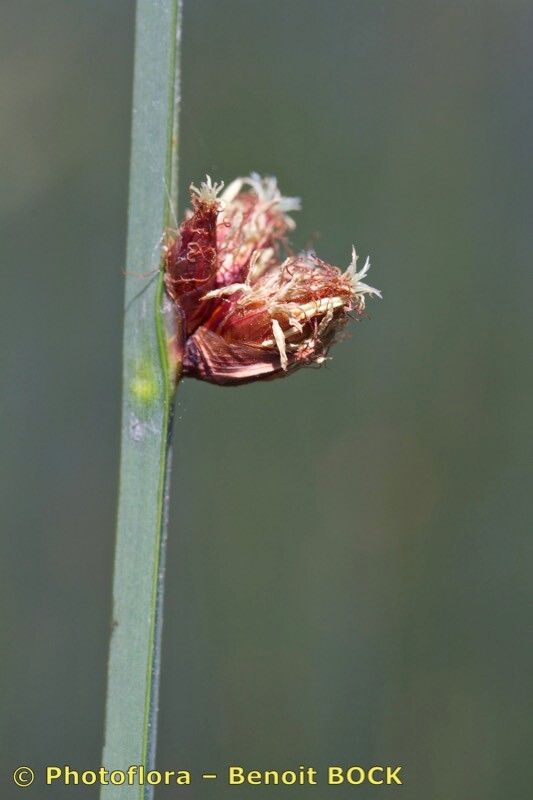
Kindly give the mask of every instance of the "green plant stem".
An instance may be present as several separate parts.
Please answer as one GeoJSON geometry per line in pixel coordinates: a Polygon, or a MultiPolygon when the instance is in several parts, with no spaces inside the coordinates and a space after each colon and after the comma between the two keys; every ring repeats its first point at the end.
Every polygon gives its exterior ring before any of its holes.
{"type": "MultiPolygon", "coordinates": [[[[160,267],[162,235],[170,225],[177,198],[177,119],[179,98],[180,0],[137,0],[132,130],[123,357],[123,390],[120,479],[113,598],[113,621],[110,648],[103,765],[106,769],[126,770],[130,765],[144,765],[147,770],[153,767],[155,755],[160,658],[171,426],[176,375],[168,360],[166,340],[168,334],[162,312],[163,290],[160,267]]],[[[147,800],[152,796],[152,788],[135,785],[102,786],[100,799],[147,800]]]]}

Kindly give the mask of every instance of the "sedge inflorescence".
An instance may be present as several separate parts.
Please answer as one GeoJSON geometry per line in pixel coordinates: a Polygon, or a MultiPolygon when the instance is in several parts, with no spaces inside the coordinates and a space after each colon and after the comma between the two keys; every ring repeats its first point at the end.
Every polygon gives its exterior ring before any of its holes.
{"type": "Polygon", "coordinates": [[[322,364],[326,360],[329,350],[350,317],[359,317],[364,313],[366,295],[382,295],[364,281],[370,266],[368,259],[358,272],[355,248],[349,266],[343,271],[318,258],[314,252],[290,254],[287,235],[296,227],[290,213],[300,208],[300,199],[281,196],[275,178],[254,175],[236,179],[225,190],[208,176],[199,188],[190,185],[192,210],[187,213],[177,232],[165,245],[164,278],[167,293],[175,304],[184,328],[182,363],[183,374],[217,384],[233,385],[285,376],[299,367],[322,364]]]}

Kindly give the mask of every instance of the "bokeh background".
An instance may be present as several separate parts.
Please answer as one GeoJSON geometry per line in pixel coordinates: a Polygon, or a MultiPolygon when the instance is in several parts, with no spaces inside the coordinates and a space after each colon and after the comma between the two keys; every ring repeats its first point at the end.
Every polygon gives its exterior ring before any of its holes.
{"type": "MultiPolygon", "coordinates": [[[[371,282],[385,294],[325,369],[304,371],[287,380],[229,390],[187,381],[178,393],[158,766],[221,771],[228,762],[260,769],[332,764],[403,764],[405,787],[394,790],[411,800],[526,798],[530,786],[531,614],[531,389],[532,196],[530,167],[533,114],[530,99],[532,2],[393,0],[186,0],[183,41],[182,208],[188,183],[207,172],[224,181],[253,170],[278,175],[282,189],[305,200],[295,241],[344,266],[353,242],[372,258],[371,282]]],[[[100,764],[110,608],[119,435],[121,334],[134,16],[131,0],[22,0],[2,4],[0,31],[0,192],[3,356],[2,373],[2,799],[21,797],[9,776],[17,764],[67,763],[84,770],[100,764]]],[[[380,789],[270,788],[271,797],[375,797],[380,789]]],[[[220,782],[183,791],[191,798],[249,798],[250,789],[228,788],[220,782]]],[[[95,788],[32,787],[27,798],[97,798],[95,788]]]]}

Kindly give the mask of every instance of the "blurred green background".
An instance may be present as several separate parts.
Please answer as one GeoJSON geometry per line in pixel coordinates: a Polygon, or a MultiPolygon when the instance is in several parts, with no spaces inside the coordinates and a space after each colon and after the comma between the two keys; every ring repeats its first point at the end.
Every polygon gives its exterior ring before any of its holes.
{"type": "MultiPolygon", "coordinates": [[[[295,241],[336,264],[347,265],[352,242],[372,258],[371,282],[385,293],[325,369],[302,371],[289,380],[227,390],[189,381],[179,391],[168,569],[158,766],[220,772],[228,762],[264,769],[341,764],[404,764],[405,786],[394,790],[411,800],[498,800],[527,797],[530,787],[531,613],[531,387],[531,149],[533,114],[530,99],[532,2],[385,0],[186,0],[183,41],[182,208],[188,183],[207,173],[224,181],[253,170],[277,175],[284,193],[304,197],[295,241]]],[[[121,334],[134,15],[130,0],[22,0],[1,5],[0,144],[3,362],[2,419],[2,799],[22,796],[9,779],[14,766],[65,763],[86,770],[100,765],[110,608],[119,435],[121,334]]],[[[346,787],[253,789],[253,797],[375,797],[382,789],[346,787]]],[[[221,782],[182,790],[190,798],[249,798],[251,789],[228,788],[221,782]]],[[[96,789],[33,786],[25,798],[97,798],[96,789]]]]}

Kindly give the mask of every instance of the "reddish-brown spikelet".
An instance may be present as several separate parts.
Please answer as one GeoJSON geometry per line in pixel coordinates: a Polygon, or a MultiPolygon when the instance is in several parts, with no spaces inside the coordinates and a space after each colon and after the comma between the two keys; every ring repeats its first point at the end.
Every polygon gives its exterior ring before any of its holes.
{"type": "Polygon", "coordinates": [[[193,210],[182,222],[176,235],[167,245],[165,251],[165,268],[164,279],[167,292],[172,299],[181,306],[185,323],[185,332],[187,336],[195,330],[206,311],[201,298],[215,286],[217,265],[217,218],[219,210],[217,195],[220,187],[212,185],[210,181],[202,190],[191,189],[191,198],[193,210]]]}
{"type": "Polygon", "coordinates": [[[287,232],[295,226],[287,212],[299,208],[297,199],[281,197],[275,179],[253,176],[234,181],[217,201],[218,186],[214,188],[209,177],[199,190],[192,186],[193,212],[181,226],[178,237],[167,250],[165,282],[170,295],[185,315],[187,331],[183,364],[183,374],[222,385],[233,385],[283,376],[302,366],[324,363],[331,345],[351,315],[363,314],[366,294],[381,296],[379,291],[362,282],[369,269],[368,258],[361,271],[357,273],[357,257],[354,249],[351,263],[344,272],[320,259],[312,252],[280,259],[287,232]]]}
{"type": "Polygon", "coordinates": [[[295,227],[294,222],[285,212],[289,210],[298,210],[300,205],[298,198],[281,198],[274,179],[261,179],[256,174],[247,179],[237,179],[224,191],[224,204],[219,216],[217,235],[218,266],[216,280],[217,287],[246,281],[252,256],[261,256],[265,262],[274,263],[279,257],[282,246],[287,244],[287,233],[295,227]]]}

